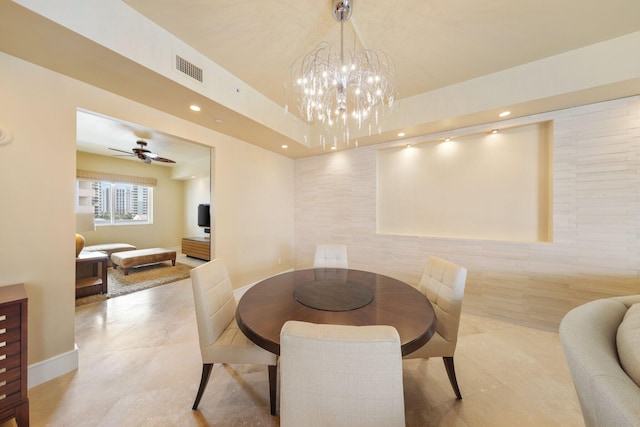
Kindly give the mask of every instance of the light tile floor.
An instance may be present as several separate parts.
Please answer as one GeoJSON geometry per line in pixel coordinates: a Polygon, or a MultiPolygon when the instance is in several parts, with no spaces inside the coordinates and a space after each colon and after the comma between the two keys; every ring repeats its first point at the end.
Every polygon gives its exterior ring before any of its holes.
{"type": "MultiPolygon", "coordinates": [[[[29,390],[32,426],[137,426],[278,426],[280,418],[269,416],[267,366],[235,365],[216,365],[198,411],[190,410],[202,371],[190,283],[189,279],[140,292],[76,308],[76,342],[79,348],[79,369],[29,390]]],[[[457,374],[464,400],[457,401],[452,391],[441,359],[404,361],[404,379],[407,426],[533,426],[584,426],[580,410],[557,334],[463,313],[456,362],[457,374]]],[[[11,420],[0,427],[15,426],[11,420]]]]}

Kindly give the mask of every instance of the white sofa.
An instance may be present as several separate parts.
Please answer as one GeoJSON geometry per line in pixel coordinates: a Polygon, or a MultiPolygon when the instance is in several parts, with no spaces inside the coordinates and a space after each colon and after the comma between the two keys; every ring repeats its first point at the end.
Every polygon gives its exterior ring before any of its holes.
{"type": "MultiPolygon", "coordinates": [[[[631,316],[624,316],[632,305],[640,302],[640,295],[595,300],[575,308],[566,315],[561,322],[559,331],[563,347],[580,403],[584,420],[587,427],[614,426],[640,426],[640,386],[627,374],[629,363],[623,363],[627,368],[627,372],[622,367],[618,351],[621,341],[617,341],[618,328],[623,321],[627,322],[631,316]]],[[[634,343],[631,350],[640,356],[640,348],[634,343]]],[[[640,337],[640,329],[631,333],[640,337]]]]}

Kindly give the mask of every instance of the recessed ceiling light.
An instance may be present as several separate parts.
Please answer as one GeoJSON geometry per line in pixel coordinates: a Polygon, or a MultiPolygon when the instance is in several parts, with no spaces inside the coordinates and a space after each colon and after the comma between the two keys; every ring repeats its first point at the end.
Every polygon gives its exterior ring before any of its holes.
{"type": "Polygon", "coordinates": [[[201,111],[201,108],[197,105],[193,104],[192,106],[191,104],[189,108],[193,111],[197,112],[201,111]]]}
{"type": "Polygon", "coordinates": [[[332,145],[334,146],[331,146],[331,150],[337,150],[337,146],[336,145],[332,145]]]}
{"type": "Polygon", "coordinates": [[[490,132],[493,134],[497,134],[499,131],[498,129],[494,129],[490,132]]]}
{"type": "Polygon", "coordinates": [[[452,141],[451,140],[451,138],[449,137],[447,137],[443,140],[446,142],[452,141]]]}
{"type": "Polygon", "coordinates": [[[281,146],[282,149],[287,149],[288,147],[288,145],[284,144],[282,145],[281,146]]]}
{"type": "Polygon", "coordinates": [[[510,115],[512,113],[509,111],[504,111],[499,114],[499,117],[506,117],[510,115]]]}
{"type": "Polygon", "coordinates": [[[410,148],[413,146],[411,144],[407,144],[406,147],[406,148],[410,148]]]}
{"type": "Polygon", "coordinates": [[[401,132],[396,135],[399,137],[404,137],[406,134],[403,132],[401,132]]]}

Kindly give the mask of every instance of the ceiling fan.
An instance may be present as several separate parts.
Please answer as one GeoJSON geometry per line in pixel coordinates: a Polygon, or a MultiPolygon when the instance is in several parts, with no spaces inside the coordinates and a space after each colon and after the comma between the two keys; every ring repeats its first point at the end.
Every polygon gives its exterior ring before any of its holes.
{"type": "Polygon", "coordinates": [[[111,150],[120,152],[125,153],[129,156],[133,156],[137,157],[144,163],[150,164],[153,161],[168,163],[176,163],[173,160],[166,158],[161,157],[158,155],[145,148],[148,143],[142,140],[139,140],[135,143],[140,146],[132,148],[131,153],[127,151],[117,149],[113,148],[108,148],[111,150]]]}

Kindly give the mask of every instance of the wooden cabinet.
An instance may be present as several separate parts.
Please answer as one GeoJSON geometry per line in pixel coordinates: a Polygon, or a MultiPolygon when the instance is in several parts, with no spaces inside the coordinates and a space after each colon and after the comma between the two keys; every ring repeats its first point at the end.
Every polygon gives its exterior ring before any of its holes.
{"type": "Polygon", "coordinates": [[[0,423],[15,417],[18,427],[27,427],[29,423],[29,405],[27,391],[27,370],[28,366],[27,351],[27,296],[22,284],[0,287],[0,423]]]}
{"type": "Polygon", "coordinates": [[[182,238],[182,253],[188,256],[204,260],[209,261],[211,256],[210,253],[210,239],[195,237],[189,238],[182,238]]]}

